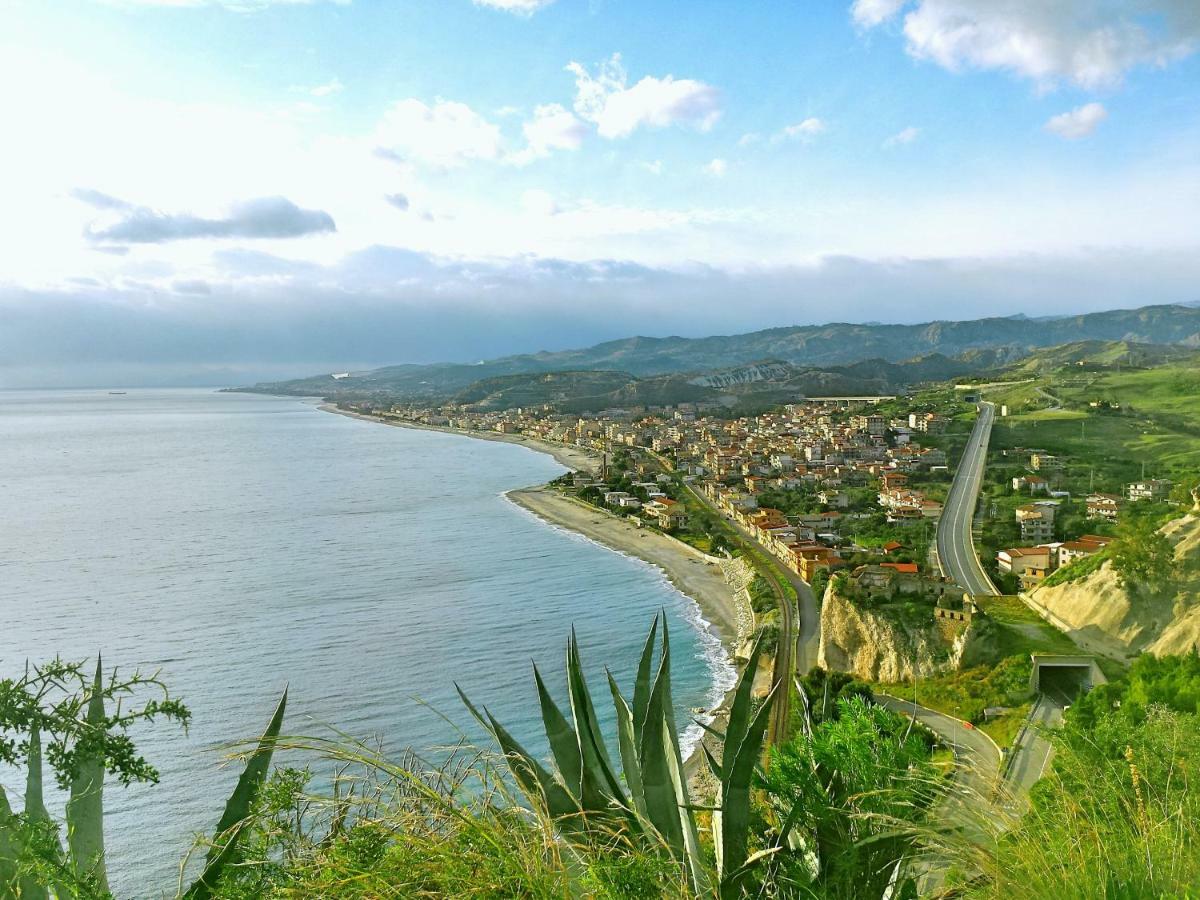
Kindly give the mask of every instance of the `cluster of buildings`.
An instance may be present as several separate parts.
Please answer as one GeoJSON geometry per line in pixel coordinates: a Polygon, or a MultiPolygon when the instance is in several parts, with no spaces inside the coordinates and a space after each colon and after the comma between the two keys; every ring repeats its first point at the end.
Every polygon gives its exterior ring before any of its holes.
{"type": "MultiPolygon", "coordinates": [[[[409,420],[467,430],[492,430],[604,450],[621,447],[644,448],[669,460],[672,467],[790,569],[809,581],[820,571],[843,567],[840,532],[844,520],[854,518],[846,488],[877,488],[878,504],[896,525],[936,520],[943,506],[907,483],[916,472],[946,471],[947,459],[942,449],[921,444],[924,436],[945,430],[947,418],[925,410],[891,418],[878,412],[871,398],[803,401],[759,416],[730,419],[712,415],[713,410],[687,403],[670,408],[616,409],[585,417],[558,414],[548,407],[489,413],[455,410],[393,409],[392,414],[409,420]],[[765,491],[807,488],[818,497],[821,509],[808,515],[792,515],[759,504],[758,495],[765,491]]],[[[686,513],[655,484],[647,481],[642,499],[628,492],[610,491],[604,495],[605,505],[651,518],[668,528],[686,522],[686,513]]],[[[885,570],[907,578],[913,573],[885,566],[885,570]]]]}
{"type": "Polygon", "coordinates": [[[1049,542],[1033,546],[1018,547],[999,551],[997,561],[999,571],[1017,576],[1023,590],[1029,590],[1039,585],[1054,571],[1072,563],[1100,552],[1113,540],[1109,537],[1087,534],[1075,540],[1063,542],[1049,542]]]}

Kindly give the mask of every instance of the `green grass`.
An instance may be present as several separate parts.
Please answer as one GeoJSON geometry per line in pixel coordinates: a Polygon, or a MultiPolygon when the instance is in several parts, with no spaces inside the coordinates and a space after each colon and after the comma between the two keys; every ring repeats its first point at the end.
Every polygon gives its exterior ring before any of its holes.
{"type": "MultiPolygon", "coordinates": [[[[983,723],[983,710],[988,707],[1005,706],[1015,710],[1007,715],[1019,722],[1023,715],[1018,709],[1030,699],[1029,683],[1033,665],[1027,657],[1012,656],[993,666],[979,666],[921,681],[878,686],[880,690],[903,699],[915,699],[918,704],[979,725],[983,723]]],[[[1004,729],[1013,727],[1005,724],[1004,729]]]]}
{"type": "Polygon", "coordinates": [[[996,419],[995,434],[997,445],[1040,446],[1066,455],[1093,456],[1097,462],[1112,458],[1140,466],[1144,460],[1160,472],[1200,469],[1200,365],[1191,360],[1142,370],[1077,371],[1070,367],[1039,378],[1036,382],[987,392],[987,399],[1009,406],[1010,416],[996,419]],[[1062,410],[1045,409],[1050,403],[1038,389],[1060,399],[1062,410]],[[1115,409],[1095,409],[1088,404],[1101,401],[1117,405],[1115,409]]]}
{"type": "Polygon", "coordinates": [[[1080,559],[1055,571],[1043,582],[1043,586],[1052,586],[1081,580],[1101,568],[1103,564],[1109,557],[1108,551],[1101,551],[1091,556],[1080,559]]]}

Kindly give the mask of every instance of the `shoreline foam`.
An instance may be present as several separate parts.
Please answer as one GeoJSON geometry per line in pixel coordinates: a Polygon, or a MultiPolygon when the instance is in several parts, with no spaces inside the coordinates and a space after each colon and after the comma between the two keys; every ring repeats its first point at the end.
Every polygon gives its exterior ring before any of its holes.
{"type": "MultiPolygon", "coordinates": [[[[700,637],[702,656],[712,681],[706,697],[706,714],[697,717],[706,725],[711,724],[722,709],[738,677],[734,656],[738,639],[737,621],[732,589],[718,566],[698,551],[670,537],[637,526],[543,487],[506,491],[505,498],[546,525],[562,531],[575,539],[588,541],[653,568],[659,576],[687,601],[683,608],[683,616],[700,637]]],[[[685,759],[696,750],[703,735],[703,728],[691,723],[679,737],[685,759]]]]}

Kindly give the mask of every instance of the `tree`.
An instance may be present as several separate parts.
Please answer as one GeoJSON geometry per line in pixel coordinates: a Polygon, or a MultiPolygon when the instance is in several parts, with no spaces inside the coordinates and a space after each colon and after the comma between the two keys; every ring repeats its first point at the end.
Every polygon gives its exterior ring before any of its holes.
{"type": "Polygon", "coordinates": [[[1174,559],[1174,548],[1164,535],[1156,528],[1153,520],[1148,518],[1132,518],[1119,529],[1111,550],[1114,568],[1117,573],[1121,586],[1127,589],[1142,587],[1152,591],[1159,589],[1171,582],[1174,559]]]}

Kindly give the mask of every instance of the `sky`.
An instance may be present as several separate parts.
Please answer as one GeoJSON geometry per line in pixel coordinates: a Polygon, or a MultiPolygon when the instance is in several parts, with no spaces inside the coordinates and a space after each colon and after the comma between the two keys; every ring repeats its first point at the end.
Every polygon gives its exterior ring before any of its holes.
{"type": "Polygon", "coordinates": [[[1045,315],[1200,300],[1200,4],[1190,0],[473,0],[0,0],[0,387],[162,384],[233,384],[406,362],[457,361],[584,345],[633,334],[697,336],[830,321],[910,322],[1016,314],[1045,315]]]}

